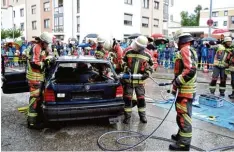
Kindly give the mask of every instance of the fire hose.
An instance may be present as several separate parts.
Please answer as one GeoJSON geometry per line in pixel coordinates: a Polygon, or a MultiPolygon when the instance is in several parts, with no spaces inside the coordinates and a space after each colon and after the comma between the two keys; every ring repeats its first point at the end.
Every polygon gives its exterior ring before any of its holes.
{"type": "MultiPolygon", "coordinates": [[[[113,131],[107,132],[103,134],[98,138],[97,143],[99,147],[100,148],[105,151],[124,151],[132,149],[136,147],[137,147],[148,139],[150,138],[160,140],[170,142],[174,142],[171,140],[166,138],[154,136],[153,135],[160,127],[164,122],[168,116],[173,106],[176,101],[178,94],[178,89],[175,96],[175,98],[168,111],[162,120],[159,124],[149,135],[145,135],[139,132],[133,131],[113,131]],[[116,133],[129,133],[133,135],[124,136],[120,137],[121,138],[116,139],[116,143],[120,145],[125,146],[125,148],[117,149],[110,149],[106,148],[101,140],[102,139],[107,135],[113,134],[116,133]],[[143,138],[143,139],[135,144],[126,144],[119,142],[123,139],[132,138],[134,137],[135,138],[143,138]]],[[[140,74],[134,74],[128,73],[130,74],[122,74],[118,75],[118,78],[121,79],[125,79],[138,80],[142,78],[142,75],[140,74]]],[[[234,147],[234,145],[230,145],[232,146],[221,147],[209,150],[208,151],[226,150],[233,149],[234,147]]],[[[171,83],[159,83],[156,81],[151,77],[149,77],[151,80],[159,86],[165,86],[173,84],[171,83]]],[[[206,151],[198,147],[194,146],[191,145],[190,147],[198,151],[206,151]]],[[[163,98],[164,98],[163,94],[161,94],[163,98]]],[[[168,93],[171,91],[167,91],[168,93]]]]}

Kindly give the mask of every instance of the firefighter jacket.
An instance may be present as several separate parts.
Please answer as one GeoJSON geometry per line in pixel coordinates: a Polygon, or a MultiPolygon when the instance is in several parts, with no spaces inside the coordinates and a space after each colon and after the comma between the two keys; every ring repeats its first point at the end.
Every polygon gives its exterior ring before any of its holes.
{"type": "Polygon", "coordinates": [[[219,45],[216,52],[214,59],[214,66],[216,66],[220,68],[227,68],[228,66],[227,59],[228,55],[231,50],[231,48],[226,48],[222,45],[219,45]]]}
{"type": "Polygon", "coordinates": [[[190,48],[190,44],[188,43],[182,46],[180,51],[176,52],[175,59],[175,66],[174,71],[175,77],[173,85],[173,90],[171,91],[176,92],[177,88],[178,90],[178,97],[194,98],[193,97],[193,95],[196,91],[196,85],[197,69],[197,65],[198,61],[196,51],[190,48]]]}
{"type": "Polygon", "coordinates": [[[114,49],[114,51],[116,58],[113,59],[113,63],[116,69],[121,69],[122,61],[122,56],[123,52],[122,49],[118,43],[117,45],[115,45],[113,49],[114,49]]]}
{"type": "Polygon", "coordinates": [[[95,52],[95,55],[94,56],[98,59],[104,59],[106,54],[106,53],[103,48],[99,48],[99,46],[95,52]]]}
{"type": "MultiPolygon", "coordinates": [[[[153,63],[151,56],[146,50],[143,50],[139,52],[137,52],[131,49],[132,50],[128,50],[123,58],[123,68],[125,73],[131,72],[129,73],[134,74],[143,74],[147,73],[149,76],[153,71],[152,67],[153,63]]],[[[126,80],[127,83],[136,84],[143,84],[146,82],[143,80],[126,80]]]]}
{"type": "Polygon", "coordinates": [[[225,48],[229,51],[226,61],[227,65],[228,63],[229,69],[232,73],[233,71],[234,73],[234,48],[232,47],[228,48],[225,48]]]}
{"type": "Polygon", "coordinates": [[[44,74],[45,69],[44,62],[48,54],[47,53],[44,49],[43,51],[42,48],[40,44],[36,44],[31,48],[29,62],[27,71],[27,75],[26,76],[29,81],[44,81],[44,80],[45,72],[44,74]]]}

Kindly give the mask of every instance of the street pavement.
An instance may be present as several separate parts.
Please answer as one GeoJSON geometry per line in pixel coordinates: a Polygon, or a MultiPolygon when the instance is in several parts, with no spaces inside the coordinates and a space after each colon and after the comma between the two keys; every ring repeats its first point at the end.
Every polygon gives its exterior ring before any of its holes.
{"type": "MultiPolygon", "coordinates": [[[[2,122],[1,139],[1,147],[3,151],[83,151],[101,151],[97,144],[97,139],[103,134],[109,131],[122,130],[128,130],[137,131],[147,135],[151,133],[159,124],[162,120],[167,112],[168,110],[157,107],[151,103],[147,103],[147,111],[148,123],[144,124],[140,123],[136,108],[135,107],[132,116],[131,124],[125,125],[120,122],[110,126],[106,120],[90,120],[62,123],[51,128],[46,128],[40,131],[28,129],[26,123],[26,117],[17,111],[17,108],[28,104],[29,93],[24,93],[8,95],[2,93],[1,100],[2,112],[1,118],[2,122]]],[[[193,132],[192,145],[205,150],[209,150],[218,147],[234,145],[234,132],[227,129],[216,126],[206,122],[195,119],[193,119],[193,132]]],[[[175,119],[176,113],[172,110],[168,117],[157,131],[152,135],[170,139],[170,135],[177,132],[177,127],[175,119]]],[[[133,149],[136,151],[167,151],[170,142],[163,141],[155,139],[149,139],[143,144],[133,149]]],[[[155,99],[162,99],[161,92],[166,95],[165,91],[169,88],[161,88],[154,84],[152,80],[147,80],[146,89],[146,95],[155,99]]],[[[210,78],[210,74],[205,74],[199,73],[199,77],[198,81],[207,82],[207,83],[198,83],[198,93],[208,93],[208,83],[210,78]]],[[[172,71],[170,70],[159,69],[153,76],[158,82],[170,82],[170,80],[164,80],[161,78],[173,78],[172,71]]],[[[115,137],[122,136],[119,134],[107,135],[103,140],[106,147],[112,149],[121,148],[121,146],[116,145],[115,137]]],[[[125,140],[125,139],[121,142],[128,143],[133,143],[138,141],[138,139],[131,139],[125,140]]],[[[231,92],[229,85],[226,96],[231,92]]],[[[124,117],[120,117],[121,121],[124,117]]]]}

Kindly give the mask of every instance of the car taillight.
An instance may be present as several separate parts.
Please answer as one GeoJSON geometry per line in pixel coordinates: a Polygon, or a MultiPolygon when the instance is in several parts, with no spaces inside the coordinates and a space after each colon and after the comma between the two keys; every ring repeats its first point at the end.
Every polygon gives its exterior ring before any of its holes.
{"type": "Polygon", "coordinates": [[[53,90],[49,89],[45,89],[44,96],[44,101],[47,102],[55,102],[55,94],[53,90]]]}
{"type": "Polygon", "coordinates": [[[116,89],[116,97],[122,97],[123,95],[123,90],[122,86],[118,86],[116,89]]]}

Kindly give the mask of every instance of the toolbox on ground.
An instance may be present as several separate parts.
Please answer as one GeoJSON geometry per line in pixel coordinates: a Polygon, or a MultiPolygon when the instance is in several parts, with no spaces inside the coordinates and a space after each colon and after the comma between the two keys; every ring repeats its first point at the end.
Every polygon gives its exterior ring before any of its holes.
{"type": "Polygon", "coordinates": [[[219,108],[217,107],[222,107],[223,105],[224,99],[221,98],[216,96],[210,95],[201,94],[199,97],[199,104],[200,104],[212,107],[219,108]]]}

